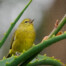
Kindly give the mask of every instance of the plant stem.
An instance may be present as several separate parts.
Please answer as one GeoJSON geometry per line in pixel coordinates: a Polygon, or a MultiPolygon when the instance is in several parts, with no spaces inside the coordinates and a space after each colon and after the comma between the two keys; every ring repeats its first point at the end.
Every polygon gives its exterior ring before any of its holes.
{"type": "Polygon", "coordinates": [[[51,45],[54,43],[55,43],[63,39],[66,39],[66,33],[63,34],[55,37],[54,37],[44,41],[43,43],[38,43],[40,44],[36,45],[30,49],[25,52],[14,60],[12,60],[14,61],[6,65],[9,66],[15,66],[21,63],[22,62],[27,61],[25,60],[32,58],[30,57],[35,58],[32,56],[36,55],[35,56],[42,51],[42,50],[51,45]],[[17,62],[17,63],[16,64],[16,62],[17,62]]]}
{"type": "Polygon", "coordinates": [[[60,22],[57,28],[54,28],[52,32],[50,33],[49,38],[53,37],[52,36],[57,34],[66,23],[66,15],[65,15],[60,22]]]}
{"type": "Polygon", "coordinates": [[[26,65],[29,66],[34,66],[43,65],[47,65],[58,66],[62,66],[62,64],[55,60],[47,59],[46,60],[42,60],[29,64],[26,65]]]}
{"type": "Polygon", "coordinates": [[[1,48],[8,37],[10,33],[14,27],[15,25],[23,14],[28,7],[32,1],[32,0],[29,1],[29,2],[21,12],[14,21],[11,25],[10,27],[3,38],[0,42],[0,48],[1,48]]]}
{"type": "Polygon", "coordinates": [[[55,59],[49,58],[47,58],[43,60],[38,60],[32,63],[27,64],[26,66],[34,66],[43,65],[47,65],[58,66],[62,66],[63,63],[60,62],[55,59]]]}

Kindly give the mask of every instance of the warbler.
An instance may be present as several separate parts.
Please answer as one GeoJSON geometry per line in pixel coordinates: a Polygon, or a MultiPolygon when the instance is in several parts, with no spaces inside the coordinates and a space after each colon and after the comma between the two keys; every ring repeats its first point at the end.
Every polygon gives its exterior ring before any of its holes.
{"type": "Polygon", "coordinates": [[[35,39],[36,34],[35,31],[33,21],[35,21],[28,18],[25,19],[20,23],[13,36],[10,49],[9,53],[7,57],[9,57],[13,54],[14,56],[16,52],[20,53],[24,51],[22,50],[27,50],[32,47],[33,44],[35,39]]]}

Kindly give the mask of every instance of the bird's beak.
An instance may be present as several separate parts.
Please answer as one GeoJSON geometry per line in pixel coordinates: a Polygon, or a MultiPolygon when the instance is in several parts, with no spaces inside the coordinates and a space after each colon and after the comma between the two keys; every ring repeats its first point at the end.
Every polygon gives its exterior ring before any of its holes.
{"type": "Polygon", "coordinates": [[[29,22],[32,23],[33,23],[34,19],[29,22]]]}

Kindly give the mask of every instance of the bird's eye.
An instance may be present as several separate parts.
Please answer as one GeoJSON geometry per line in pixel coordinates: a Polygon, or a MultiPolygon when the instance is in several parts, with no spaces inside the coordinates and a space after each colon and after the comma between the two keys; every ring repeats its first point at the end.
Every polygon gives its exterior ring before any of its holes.
{"type": "Polygon", "coordinates": [[[26,24],[28,21],[25,21],[26,24]]]}

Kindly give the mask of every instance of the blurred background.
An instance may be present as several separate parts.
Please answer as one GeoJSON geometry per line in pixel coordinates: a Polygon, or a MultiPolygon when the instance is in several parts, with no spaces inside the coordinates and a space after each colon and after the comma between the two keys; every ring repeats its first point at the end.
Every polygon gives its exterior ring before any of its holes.
{"type": "MultiPolygon", "coordinates": [[[[66,0],[33,0],[33,1],[28,8],[24,13],[22,17],[21,17],[19,21],[14,28],[10,34],[8,38],[4,44],[0,49],[0,58],[1,60],[3,56],[6,56],[9,50],[12,36],[17,27],[21,21],[25,18],[29,18],[34,19],[34,24],[36,32],[36,39],[35,44],[40,43],[44,36],[49,35],[52,30],[53,30],[54,26],[56,20],[59,19],[59,21],[60,21],[66,12],[66,0]]],[[[14,21],[14,20],[21,11],[29,1],[30,0],[0,0],[0,39],[1,41],[3,37],[5,32],[7,31],[10,25],[10,23],[14,21]]],[[[59,59],[66,64],[66,40],[61,40],[63,41],[60,41],[56,43],[49,47],[48,47],[41,52],[42,54],[46,53],[47,55],[51,57],[51,56],[55,56],[55,58],[59,59]]],[[[66,29],[66,25],[65,25],[62,30],[65,31],[66,29]]]]}

